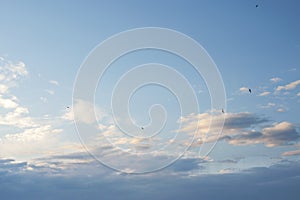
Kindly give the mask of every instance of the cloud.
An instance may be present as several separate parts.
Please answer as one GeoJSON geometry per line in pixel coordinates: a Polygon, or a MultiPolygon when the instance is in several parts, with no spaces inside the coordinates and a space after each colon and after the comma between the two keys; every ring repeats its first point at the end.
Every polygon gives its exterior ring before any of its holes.
{"type": "Polygon", "coordinates": [[[63,114],[62,119],[72,121],[75,119],[79,122],[81,122],[87,124],[92,124],[96,122],[96,118],[100,121],[108,115],[102,110],[102,109],[97,106],[95,106],[90,102],[81,99],[77,99],[79,100],[76,100],[72,108],[67,110],[66,111],[64,115],[63,114]],[[74,117],[74,113],[77,113],[76,117],[75,115],[74,117]],[[95,116],[96,113],[96,117],[95,116]]]}
{"type": "Polygon", "coordinates": [[[53,161],[41,165],[24,162],[17,163],[16,161],[3,159],[4,164],[0,164],[0,192],[3,199],[68,199],[87,199],[121,199],[125,197],[129,199],[146,199],[144,200],[156,199],[160,200],[167,199],[188,199],[195,200],[200,198],[209,199],[230,199],[234,200],[243,199],[248,200],[257,199],[261,200],[266,199],[279,200],[283,199],[298,200],[299,187],[300,181],[300,162],[295,162],[281,163],[267,167],[258,167],[235,173],[228,168],[221,170],[219,174],[190,175],[181,172],[185,170],[194,169],[197,165],[194,160],[182,160],[178,167],[173,171],[164,170],[153,174],[135,175],[118,174],[102,166],[92,162],[84,163],[73,163],[63,168],[58,167],[64,163],[53,161]],[[178,174],[176,169],[180,170],[178,174]]]}
{"type": "Polygon", "coordinates": [[[242,145],[255,144],[262,143],[266,145],[264,146],[271,147],[283,145],[293,145],[300,137],[300,135],[292,124],[288,122],[282,122],[280,123],[276,123],[272,125],[262,129],[261,131],[254,131],[254,130],[233,136],[228,139],[229,143],[231,144],[238,145],[242,145]]]}
{"type": "Polygon", "coordinates": [[[43,103],[47,103],[48,101],[49,100],[45,97],[40,97],[40,99],[43,103]]]}
{"type": "Polygon", "coordinates": [[[262,105],[261,108],[270,108],[276,106],[276,104],[271,102],[270,102],[266,105],[262,105]]]}
{"type": "Polygon", "coordinates": [[[54,85],[59,86],[59,82],[54,80],[49,80],[49,83],[54,85]]]}
{"type": "Polygon", "coordinates": [[[18,98],[14,95],[10,89],[19,85],[20,78],[28,76],[28,72],[23,62],[14,63],[3,59],[0,62],[0,70],[2,75],[0,78],[0,106],[1,110],[0,121],[1,130],[0,141],[0,151],[2,156],[19,157],[26,155],[26,157],[40,155],[48,151],[53,147],[58,145],[58,141],[57,134],[63,130],[55,128],[53,122],[47,121],[47,122],[37,118],[32,117],[27,107],[26,107],[19,102],[18,98]]]}
{"type": "Polygon", "coordinates": [[[5,94],[8,90],[8,86],[1,84],[0,85],[0,94],[5,94]]]}
{"type": "Polygon", "coordinates": [[[47,90],[49,89],[46,90],[44,91],[51,95],[54,95],[56,93],[52,90],[47,90]]]}
{"type": "Polygon", "coordinates": [[[292,90],[296,88],[298,84],[299,85],[300,84],[300,80],[297,80],[295,81],[283,86],[278,86],[275,91],[275,92],[279,92],[283,90],[292,90]]]}
{"type": "Polygon", "coordinates": [[[249,88],[245,87],[242,87],[238,90],[242,93],[249,93],[249,88]]]}
{"type": "Polygon", "coordinates": [[[294,68],[292,68],[288,70],[289,72],[296,71],[298,69],[294,68]]]}
{"type": "Polygon", "coordinates": [[[271,78],[270,80],[272,83],[276,83],[282,81],[282,79],[277,77],[273,77],[275,78],[271,78]]]}
{"type": "Polygon", "coordinates": [[[196,170],[200,170],[204,168],[205,167],[201,166],[201,162],[202,163],[206,161],[199,159],[201,158],[182,158],[178,160],[173,164],[167,168],[165,169],[168,170],[174,170],[176,172],[190,172],[196,170]]]}
{"type": "Polygon", "coordinates": [[[300,96],[300,92],[296,94],[298,95],[296,96],[300,96]]]}
{"type": "Polygon", "coordinates": [[[217,140],[223,140],[227,142],[232,145],[240,145],[263,144],[268,147],[271,147],[285,145],[292,145],[300,138],[300,134],[292,123],[284,121],[284,122],[270,124],[268,119],[249,113],[226,113],[226,118],[221,135],[216,134],[217,130],[222,129],[222,123],[220,123],[222,115],[221,114],[214,116],[213,120],[211,121],[212,114],[208,113],[201,114],[187,117],[182,120],[183,124],[180,132],[188,134],[193,134],[193,131],[198,129],[196,136],[195,142],[193,146],[201,145],[205,143],[215,142],[217,140]]]}
{"type": "Polygon", "coordinates": [[[296,150],[292,151],[288,151],[283,153],[282,155],[285,156],[295,156],[300,155],[300,150],[296,150]]]}
{"type": "Polygon", "coordinates": [[[0,151],[4,153],[1,154],[7,156],[20,158],[25,157],[34,157],[40,155],[45,155],[45,153],[53,152],[59,149],[52,149],[55,147],[57,148],[59,139],[57,133],[61,133],[62,129],[55,129],[49,125],[40,125],[37,127],[32,127],[24,129],[19,132],[10,134],[6,134],[1,138],[0,145],[0,151]]]}
{"type": "Polygon", "coordinates": [[[279,108],[278,107],[277,112],[285,112],[285,109],[281,108],[279,108]]]}
{"type": "Polygon", "coordinates": [[[15,108],[18,106],[18,103],[17,103],[13,100],[9,98],[3,98],[2,94],[1,96],[0,94],[0,107],[2,107],[6,109],[15,108]]]}
{"type": "Polygon", "coordinates": [[[270,92],[266,92],[268,91],[264,92],[263,92],[258,95],[259,96],[266,96],[270,94],[270,92]]]}
{"type": "Polygon", "coordinates": [[[5,59],[1,59],[3,60],[0,60],[0,68],[1,74],[0,81],[4,84],[10,88],[15,86],[14,82],[22,77],[24,77],[28,75],[28,72],[23,62],[17,62],[15,63],[5,59]]]}

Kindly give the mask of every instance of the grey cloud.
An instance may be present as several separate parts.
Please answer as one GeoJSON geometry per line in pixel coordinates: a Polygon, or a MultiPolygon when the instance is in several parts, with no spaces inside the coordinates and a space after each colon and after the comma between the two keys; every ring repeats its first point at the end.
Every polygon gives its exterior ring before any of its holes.
{"type": "Polygon", "coordinates": [[[292,145],[296,143],[300,137],[300,133],[299,133],[294,125],[288,122],[280,122],[282,123],[277,123],[264,128],[259,132],[260,131],[250,131],[234,135],[226,139],[228,140],[230,144],[240,145],[247,144],[254,144],[263,143],[267,146],[270,147],[282,145],[292,145]]]}
{"type": "MultiPolygon", "coordinates": [[[[238,200],[242,199],[249,200],[255,199],[262,200],[270,199],[275,200],[287,199],[292,200],[297,200],[299,196],[300,172],[300,162],[289,162],[275,165],[268,168],[254,168],[237,173],[195,176],[191,176],[168,174],[166,170],[154,174],[140,175],[129,175],[125,176],[112,173],[90,176],[85,174],[73,176],[62,176],[42,175],[33,172],[10,174],[2,174],[0,177],[0,191],[1,199],[76,199],[142,199],[172,199],[176,200],[183,199],[208,199],[212,200],[217,199],[227,199],[238,200]]],[[[185,160],[189,163],[193,163],[193,160],[185,160]]]]}
{"type": "Polygon", "coordinates": [[[249,113],[236,113],[234,114],[229,115],[231,116],[226,117],[226,122],[225,120],[224,128],[228,129],[237,128],[241,129],[242,128],[248,128],[252,126],[260,124],[269,121],[268,119],[249,113]]]}

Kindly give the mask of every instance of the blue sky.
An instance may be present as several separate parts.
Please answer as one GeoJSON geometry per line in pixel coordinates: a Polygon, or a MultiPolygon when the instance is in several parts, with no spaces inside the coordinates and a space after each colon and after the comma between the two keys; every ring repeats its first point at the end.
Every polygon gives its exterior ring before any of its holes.
{"type": "MultiPolygon", "coordinates": [[[[141,199],[221,199],[298,199],[300,157],[300,71],[300,26],[298,22],[300,7],[299,1],[276,1],[258,0],[236,1],[84,1],[10,1],[2,0],[0,10],[0,197],[4,199],[64,199],[68,198],[77,199],[141,199]],[[209,91],[205,81],[187,61],[169,52],[151,49],[136,51],[122,56],[112,64],[102,77],[95,91],[95,103],[73,98],[73,92],[80,67],[93,49],[108,38],[126,30],[145,27],[158,27],[171,29],[182,33],[192,38],[206,50],[218,68],[225,87],[226,103],[223,114],[220,107],[212,107],[209,91]],[[117,99],[118,108],[128,107],[135,126],[126,136],[116,125],[117,121],[130,127],[130,119],[121,115],[113,116],[111,100],[115,87],[122,76],[139,65],[149,63],[159,63],[171,67],[188,81],[197,98],[199,113],[180,114],[180,99],[166,88],[151,84],[135,91],[127,103],[117,99]],[[164,114],[154,109],[152,122],[148,112],[154,103],[164,106],[166,117],[165,126],[161,126],[164,114]],[[136,175],[131,174],[151,171],[168,166],[155,172],[136,175]],[[147,138],[142,137],[153,135],[156,129],[160,135],[147,138]],[[210,153],[206,154],[217,140],[218,141],[210,153]],[[215,134],[222,128],[222,135],[215,134]],[[183,150],[185,155],[178,159],[183,150]],[[79,140],[78,131],[84,144],[79,140]]],[[[187,97],[185,88],[174,74],[164,74],[160,71],[152,74],[156,78],[162,77],[176,85],[177,90],[187,97]]],[[[142,70],[141,75],[122,85],[126,87],[138,80],[144,80],[142,70]]],[[[185,108],[194,108],[192,102],[184,103],[185,108]]],[[[86,78],[83,86],[88,88],[91,80],[86,78]]],[[[114,52],[119,46],[110,47],[107,52],[114,52]]],[[[151,72],[144,77],[151,77],[151,72]]],[[[99,59],[105,59],[103,54],[99,59]]]]}

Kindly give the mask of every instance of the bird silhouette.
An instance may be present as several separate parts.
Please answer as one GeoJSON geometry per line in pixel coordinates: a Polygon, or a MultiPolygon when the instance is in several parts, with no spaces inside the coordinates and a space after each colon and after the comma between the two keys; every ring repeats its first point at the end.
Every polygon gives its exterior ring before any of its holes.
{"type": "Polygon", "coordinates": [[[252,91],[249,87],[249,93],[253,92],[252,91]]]}
{"type": "Polygon", "coordinates": [[[222,113],[225,113],[224,109],[222,109],[222,113]]]}
{"type": "Polygon", "coordinates": [[[259,5],[257,3],[255,7],[257,8],[259,5]]]}

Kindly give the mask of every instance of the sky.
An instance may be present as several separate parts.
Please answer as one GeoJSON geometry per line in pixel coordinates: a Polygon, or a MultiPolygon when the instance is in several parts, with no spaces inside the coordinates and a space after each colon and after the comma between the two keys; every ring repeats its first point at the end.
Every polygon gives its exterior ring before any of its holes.
{"type": "Polygon", "coordinates": [[[263,0],[227,1],[214,0],[186,1],[139,1],[135,0],[121,1],[38,1],[0,0],[0,199],[214,199],[298,199],[300,182],[300,27],[299,23],[300,3],[296,1],[263,0]]]}

